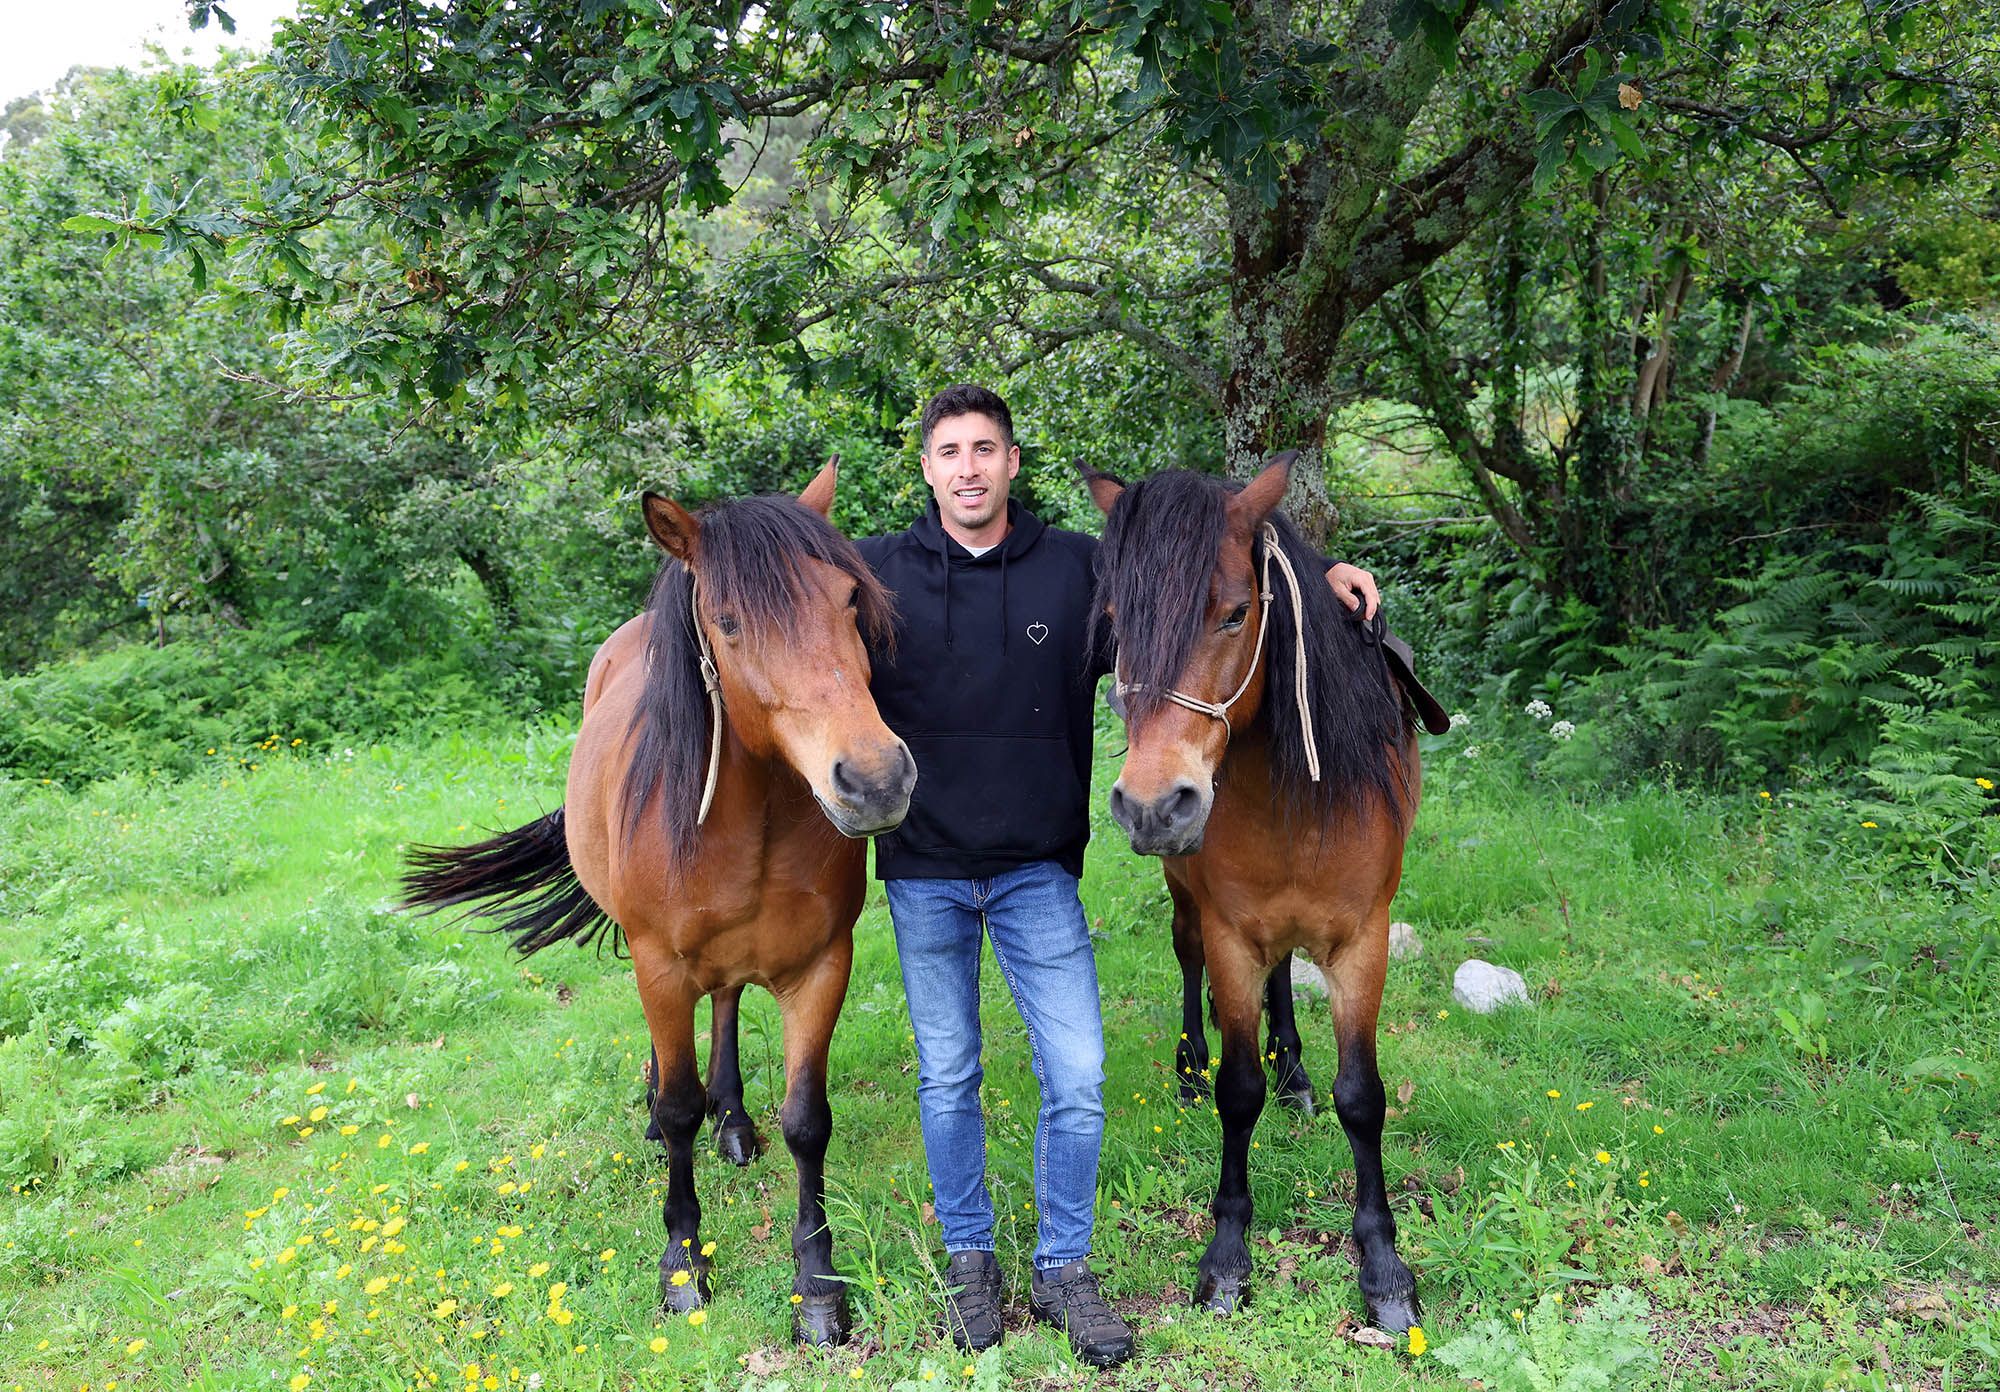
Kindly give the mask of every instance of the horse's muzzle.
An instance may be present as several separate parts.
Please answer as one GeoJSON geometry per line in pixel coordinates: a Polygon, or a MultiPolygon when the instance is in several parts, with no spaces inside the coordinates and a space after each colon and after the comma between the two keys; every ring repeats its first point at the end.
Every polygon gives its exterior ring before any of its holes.
{"type": "Polygon", "coordinates": [[[1163,795],[1149,801],[1133,797],[1125,791],[1122,779],[1113,785],[1110,795],[1110,809],[1115,820],[1126,830],[1133,850],[1140,855],[1181,856],[1200,850],[1213,797],[1189,780],[1177,780],[1163,795]]]}
{"type": "Polygon", "coordinates": [[[834,798],[820,797],[820,805],[832,824],[847,837],[862,838],[893,830],[906,816],[918,773],[908,749],[899,741],[877,769],[867,772],[845,759],[835,760],[828,779],[834,798]]]}

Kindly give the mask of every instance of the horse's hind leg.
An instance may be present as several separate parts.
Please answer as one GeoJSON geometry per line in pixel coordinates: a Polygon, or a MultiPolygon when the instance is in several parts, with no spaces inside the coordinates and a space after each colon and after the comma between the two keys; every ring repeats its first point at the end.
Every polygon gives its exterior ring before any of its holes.
{"type": "Polygon", "coordinates": [[[712,995],[711,1047],[706,1095],[708,1112],[716,1119],[714,1133],[718,1155],[737,1166],[748,1166],[762,1148],[756,1129],[745,1105],[739,1059],[739,1010],[743,987],[737,986],[712,995]]]}
{"type": "Polygon", "coordinates": [[[1388,1204],[1381,1151],[1387,1100],[1376,1057],[1376,1033],[1387,962],[1387,914],[1349,939],[1327,968],[1340,1058],[1334,1089],[1336,1111],[1349,1140],[1355,1163],[1356,1193],[1353,1232],[1361,1254],[1360,1283],[1370,1324],[1401,1333],[1420,1321],[1414,1276],[1395,1250],[1396,1225],[1388,1204]]]}
{"type": "Polygon", "coordinates": [[[651,1110],[653,1125],[668,1151],[668,1184],[661,1214],[668,1242],[660,1263],[662,1303],[669,1312],[684,1313],[705,1304],[708,1293],[708,1259],[702,1254],[699,1232],[701,1212],[694,1181],[693,1145],[705,1113],[705,1095],[696,1066],[692,1016],[697,993],[674,975],[656,969],[635,943],[632,958],[653,1043],[655,1061],[651,1110]]]}
{"type": "Polygon", "coordinates": [[[1290,968],[1291,958],[1288,954],[1267,978],[1265,990],[1269,1032],[1265,1059],[1271,1064],[1278,1103],[1311,1117],[1316,1111],[1313,1085],[1303,1066],[1301,1038],[1296,1025],[1293,988],[1290,968]]]}
{"type": "Polygon", "coordinates": [[[1210,1060],[1202,1003],[1204,964],[1201,930],[1195,904],[1190,894],[1169,877],[1167,884],[1173,904],[1172,943],[1183,976],[1183,1011],[1180,1037],[1175,1050],[1175,1068],[1182,1102],[1197,1102],[1211,1093],[1210,1060]]]}
{"type": "Polygon", "coordinates": [[[1218,1186],[1212,1209],[1216,1230],[1199,1263],[1194,1302],[1218,1313],[1231,1313],[1242,1301],[1252,1262],[1245,1235],[1254,1213],[1246,1172],[1252,1132],[1264,1104],[1267,1084],[1258,1045],[1258,1025],[1262,1010],[1261,969],[1244,944],[1232,934],[1219,943],[1216,928],[1207,926],[1207,959],[1221,1037],[1221,1058],[1215,1081],[1215,1100],[1222,1127],[1222,1152],[1218,1186]]]}
{"type": "Polygon", "coordinates": [[[787,1090],[781,1116],[784,1136],[794,1158],[799,1184],[798,1216],[792,1233],[796,1272],[793,1287],[794,1336],[799,1342],[827,1346],[845,1343],[851,1331],[844,1284],[833,1268],[831,1235],[824,1204],[824,1160],[831,1133],[831,1115],[827,1095],[827,1058],[832,1031],[845,995],[852,958],[852,943],[844,940],[830,946],[803,981],[787,993],[783,1001],[784,1038],[787,1090]]]}

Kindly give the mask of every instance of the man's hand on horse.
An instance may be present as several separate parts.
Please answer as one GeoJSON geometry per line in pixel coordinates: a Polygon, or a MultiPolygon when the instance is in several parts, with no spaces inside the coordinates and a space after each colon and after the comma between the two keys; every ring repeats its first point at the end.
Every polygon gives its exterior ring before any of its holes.
{"type": "Polygon", "coordinates": [[[1346,562],[1339,562],[1330,567],[1326,574],[1327,580],[1335,594],[1350,611],[1361,609],[1363,619],[1373,619],[1381,601],[1373,574],[1346,562]]]}

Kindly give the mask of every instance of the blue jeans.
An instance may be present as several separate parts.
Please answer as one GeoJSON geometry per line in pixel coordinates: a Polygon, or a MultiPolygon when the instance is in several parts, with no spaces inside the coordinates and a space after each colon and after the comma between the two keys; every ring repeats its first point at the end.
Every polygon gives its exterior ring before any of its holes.
{"type": "Polygon", "coordinates": [[[982,925],[1025,1025],[1042,1100],[1035,1133],[1034,1179],[1039,1221],[1036,1267],[1048,1270],[1089,1254],[1105,1111],[1102,1099],[1105,1051],[1093,950],[1075,879],[1053,862],[1035,862],[987,879],[891,879],[885,882],[919,1058],[919,1111],[936,1210],[948,1252],[994,1249],[994,1211],[985,1180],[985,1129],[979,1092],[982,1080],[979,981],[982,925]]]}

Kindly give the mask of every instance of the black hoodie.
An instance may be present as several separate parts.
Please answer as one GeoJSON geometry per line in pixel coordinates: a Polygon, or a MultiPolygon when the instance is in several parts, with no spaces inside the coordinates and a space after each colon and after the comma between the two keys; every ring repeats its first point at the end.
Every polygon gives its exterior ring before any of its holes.
{"type": "Polygon", "coordinates": [[[908,815],[898,830],[876,837],[876,872],[879,878],[985,878],[1034,861],[1053,860],[1080,877],[1086,841],[1095,688],[1111,664],[1087,648],[1096,538],[1046,526],[1014,500],[1007,504],[1011,530],[999,545],[976,557],[944,531],[935,501],[907,532],[859,540],[861,553],[897,600],[896,650],[872,653],[872,691],[886,724],[910,746],[919,774],[908,815]]]}

